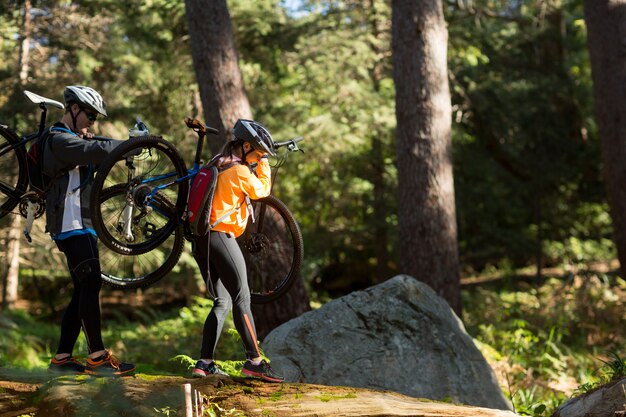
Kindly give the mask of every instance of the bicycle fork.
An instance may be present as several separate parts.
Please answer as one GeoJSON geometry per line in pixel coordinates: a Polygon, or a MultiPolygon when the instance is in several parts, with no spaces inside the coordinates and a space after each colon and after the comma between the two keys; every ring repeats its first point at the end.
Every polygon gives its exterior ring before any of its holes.
{"type": "Polygon", "coordinates": [[[132,233],[132,225],[133,213],[135,205],[131,198],[127,198],[127,203],[122,213],[121,219],[118,223],[118,227],[122,232],[124,239],[129,242],[134,242],[134,237],[132,233]]]}

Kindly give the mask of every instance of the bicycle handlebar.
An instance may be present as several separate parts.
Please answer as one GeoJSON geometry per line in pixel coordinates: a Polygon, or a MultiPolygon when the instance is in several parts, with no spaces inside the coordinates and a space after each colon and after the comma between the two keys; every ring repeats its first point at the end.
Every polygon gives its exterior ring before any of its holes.
{"type": "MultiPolygon", "coordinates": [[[[217,135],[220,132],[216,129],[211,127],[206,127],[202,122],[197,119],[185,118],[185,123],[189,128],[205,133],[209,133],[217,135]]],[[[274,147],[279,148],[285,146],[293,145],[304,140],[304,137],[296,137],[286,141],[278,142],[274,142],[274,147]]],[[[147,130],[147,127],[141,119],[137,118],[137,127],[141,130],[147,130]]],[[[101,136],[94,136],[90,139],[102,141],[109,141],[113,139],[101,136]]]]}
{"type": "Polygon", "coordinates": [[[274,142],[274,146],[275,148],[279,148],[285,146],[293,145],[304,140],[304,137],[295,137],[297,138],[293,138],[286,141],[280,142],[274,142]]]}

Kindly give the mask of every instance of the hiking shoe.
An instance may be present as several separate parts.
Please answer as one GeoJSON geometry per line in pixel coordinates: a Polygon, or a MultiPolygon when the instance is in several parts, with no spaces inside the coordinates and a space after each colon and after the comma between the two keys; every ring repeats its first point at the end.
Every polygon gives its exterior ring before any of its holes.
{"type": "Polygon", "coordinates": [[[242,372],[245,376],[256,377],[269,382],[283,382],[284,378],[276,373],[264,359],[258,365],[254,365],[251,361],[247,360],[243,367],[242,372]]]}
{"type": "Polygon", "coordinates": [[[228,376],[228,374],[219,368],[219,367],[213,360],[210,364],[204,361],[198,361],[192,371],[192,377],[205,377],[209,375],[217,375],[228,376]]]}
{"type": "Polygon", "coordinates": [[[123,363],[113,356],[108,349],[103,355],[95,359],[88,358],[86,369],[86,373],[98,376],[114,376],[127,375],[135,370],[135,364],[123,363]]]}
{"type": "Polygon", "coordinates": [[[48,372],[55,373],[63,373],[80,374],[84,374],[86,370],[86,367],[71,356],[58,360],[53,356],[48,368],[48,372]]]}

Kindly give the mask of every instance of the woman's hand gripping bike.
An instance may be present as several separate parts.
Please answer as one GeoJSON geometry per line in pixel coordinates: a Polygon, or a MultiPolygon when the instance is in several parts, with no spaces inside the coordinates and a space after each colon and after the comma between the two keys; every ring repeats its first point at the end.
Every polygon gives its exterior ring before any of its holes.
{"type": "MultiPolygon", "coordinates": [[[[199,120],[185,119],[186,125],[197,133],[198,139],[193,166],[188,169],[174,145],[159,136],[144,136],[133,138],[116,148],[99,167],[93,186],[91,204],[94,228],[103,244],[123,257],[101,260],[103,268],[125,271],[120,277],[109,276],[104,279],[110,285],[120,288],[136,288],[149,286],[163,277],[174,268],[183,250],[185,231],[186,207],[190,183],[201,168],[201,156],[206,133],[217,134],[217,130],[203,125],[199,120]]],[[[298,224],[284,203],[272,195],[252,202],[255,215],[250,217],[245,233],[237,239],[246,260],[252,303],[266,303],[274,300],[288,291],[298,277],[303,257],[303,240],[298,224]]],[[[276,149],[284,149],[273,165],[272,180],[276,180],[277,169],[284,164],[290,152],[299,151],[298,144],[303,138],[296,138],[276,143],[276,149]]]]}

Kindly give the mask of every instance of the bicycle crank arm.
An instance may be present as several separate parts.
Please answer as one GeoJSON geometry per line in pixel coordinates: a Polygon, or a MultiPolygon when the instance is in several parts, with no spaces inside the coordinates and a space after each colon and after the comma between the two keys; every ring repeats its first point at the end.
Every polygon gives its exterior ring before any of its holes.
{"type": "Polygon", "coordinates": [[[29,243],[32,243],[32,239],[30,235],[30,231],[31,231],[37,209],[37,203],[30,201],[27,204],[27,210],[26,223],[24,228],[23,233],[29,243]]]}

